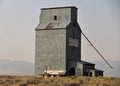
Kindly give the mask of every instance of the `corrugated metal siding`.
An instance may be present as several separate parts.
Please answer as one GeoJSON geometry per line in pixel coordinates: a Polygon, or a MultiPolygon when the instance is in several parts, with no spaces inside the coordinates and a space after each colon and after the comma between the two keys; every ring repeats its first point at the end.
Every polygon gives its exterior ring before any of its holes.
{"type": "Polygon", "coordinates": [[[36,74],[43,74],[44,70],[45,71],[47,65],[47,67],[51,67],[54,70],[65,70],[66,68],[66,29],[62,29],[60,30],[40,30],[36,32],[36,59],[35,59],[36,61],[35,62],[36,66],[35,71],[36,69],[36,74]]]}

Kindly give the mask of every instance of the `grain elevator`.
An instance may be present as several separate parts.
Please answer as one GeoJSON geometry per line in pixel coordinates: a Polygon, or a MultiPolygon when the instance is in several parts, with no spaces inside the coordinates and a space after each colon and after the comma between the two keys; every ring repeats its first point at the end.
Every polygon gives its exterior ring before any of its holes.
{"type": "Polygon", "coordinates": [[[44,73],[51,74],[66,75],[85,76],[103,76],[103,71],[96,69],[95,68],[95,64],[87,62],[81,60],[81,29],[77,21],[77,8],[73,6],[69,7],[63,7],[47,8],[43,8],[41,9],[41,13],[39,18],[40,20],[38,25],[35,29],[36,33],[35,40],[36,38],[35,53],[35,73],[38,74],[46,74],[44,73]]]}

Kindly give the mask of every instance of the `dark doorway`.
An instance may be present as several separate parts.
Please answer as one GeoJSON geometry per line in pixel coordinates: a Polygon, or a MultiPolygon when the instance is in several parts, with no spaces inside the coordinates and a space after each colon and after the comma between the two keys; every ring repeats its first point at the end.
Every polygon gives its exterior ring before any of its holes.
{"type": "Polygon", "coordinates": [[[74,76],[75,74],[75,68],[71,68],[69,74],[71,75],[69,76],[74,76]]]}
{"type": "Polygon", "coordinates": [[[92,72],[90,72],[90,76],[92,76],[92,72]]]}
{"type": "Polygon", "coordinates": [[[85,76],[88,76],[88,72],[85,72],[85,76]]]}

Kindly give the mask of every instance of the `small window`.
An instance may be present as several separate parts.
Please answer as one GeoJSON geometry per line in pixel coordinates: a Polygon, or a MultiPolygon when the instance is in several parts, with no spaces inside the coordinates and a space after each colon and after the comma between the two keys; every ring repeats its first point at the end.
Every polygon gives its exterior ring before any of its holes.
{"type": "Polygon", "coordinates": [[[57,16],[55,14],[54,19],[55,20],[57,20],[57,16]]]}

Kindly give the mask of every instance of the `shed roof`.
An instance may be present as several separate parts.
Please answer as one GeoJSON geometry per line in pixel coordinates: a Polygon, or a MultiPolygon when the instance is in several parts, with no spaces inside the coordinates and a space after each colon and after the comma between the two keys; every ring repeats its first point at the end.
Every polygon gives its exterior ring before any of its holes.
{"type": "Polygon", "coordinates": [[[79,63],[85,64],[89,64],[96,65],[94,64],[89,62],[83,61],[79,61],[79,63]]]}
{"type": "Polygon", "coordinates": [[[95,71],[100,71],[105,72],[103,70],[95,69],[95,71]]]}
{"type": "Polygon", "coordinates": [[[74,62],[82,64],[87,64],[94,65],[96,64],[84,61],[71,61],[74,62]]]}

